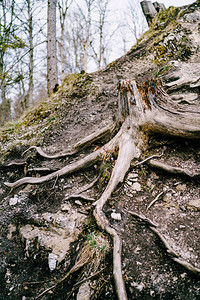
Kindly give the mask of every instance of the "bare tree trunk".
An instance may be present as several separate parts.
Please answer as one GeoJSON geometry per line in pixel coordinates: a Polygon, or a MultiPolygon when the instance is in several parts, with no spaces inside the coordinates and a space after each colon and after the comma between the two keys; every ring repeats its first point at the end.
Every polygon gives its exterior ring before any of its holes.
{"type": "Polygon", "coordinates": [[[64,77],[65,66],[66,62],[65,47],[65,24],[67,13],[68,10],[73,1],[74,0],[68,1],[70,0],[63,0],[58,2],[59,13],[61,32],[61,36],[59,44],[60,53],[61,65],[61,79],[65,78],[64,77]]]}
{"type": "Polygon", "coordinates": [[[32,13],[30,4],[30,0],[27,0],[28,10],[28,14],[29,22],[28,26],[29,30],[29,45],[30,49],[29,64],[29,87],[28,91],[27,100],[28,103],[25,103],[25,107],[27,108],[32,105],[33,99],[33,28],[32,17],[32,13]]]}
{"type": "Polygon", "coordinates": [[[50,95],[53,91],[55,87],[58,83],[57,59],[56,50],[56,5],[57,1],[55,0],[48,0],[48,15],[47,20],[48,24],[47,51],[47,83],[48,95],[50,95]]]}
{"type": "MultiPolygon", "coordinates": [[[[0,50],[0,82],[1,92],[0,97],[1,95],[0,115],[0,123],[2,124],[9,120],[11,116],[11,111],[10,102],[6,97],[6,72],[4,62],[5,51],[5,47],[1,47],[0,50]]],[[[2,6],[2,14],[3,12],[0,22],[0,35],[2,40],[2,44],[6,45],[8,43],[11,29],[13,22],[14,1],[12,1],[10,8],[11,19],[9,24],[7,26],[6,13],[6,3],[5,1],[1,1],[0,5],[2,6]]]]}

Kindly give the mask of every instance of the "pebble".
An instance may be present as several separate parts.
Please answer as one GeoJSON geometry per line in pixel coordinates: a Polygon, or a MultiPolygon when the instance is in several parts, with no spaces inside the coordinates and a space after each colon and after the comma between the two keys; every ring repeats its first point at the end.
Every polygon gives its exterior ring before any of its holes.
{"type": "Polygon", "coordinates": [[[82,205],[81,201],[77,200],[76,199],[75,203],[80,206],[82,206],[82,205]]]}
{"type": "Polygon", "coordinates": [[[57,255],[53,253],[49,253],[48,258],[48,264],[50,271],[56,270],[55,269],[57,265],[58,257],[57,255]]]}
{"type": "Polygon", "coordinates": [[[180,225],[179,228],[181,229],[185,229],[186,228],[185,225],[180,225]]]}
{"type": "Polygon", "coordinates": [[[139,283],[133,282],[132,281],[131,286],[136,288],[137,290],[142,291],[145,286],[143,283],[137,284],[139,283]]]}
{"type": "Polygon", "coordinates": [[[200,199],[196,199],[198,200],[192,200],[187,204],[187,208],[189,209],[196,210],[200,211],[200,199]]]}
{"type": "Polygon", "coordinates": [[[186,184],[179,184],[176,186],[176,190],[182,192],[184,192],[185,191],[187,187],[186,184]]]}
{"type": "Polygon", "coordinates": [[[90,282],[86,282],[82,284],[79,289],[77,294],[77,298],[75,299],[80,300],[87,300],[91,299],[91,293],[90,282]]]}
{"type": "Polygon", "coordinates": [[[16,194],[14,197],[9,200],[9,205],[12,206],[16,205],[19,201],[20,202],[18,197],[16,194]]]}
{"type": "Polygon", "coordinates": [[[138,182],[134,182],[136,183],[133,183],[132,188],[133,190],[137,191],[141,191],[142,190],[141,186],[138,182]]]}
{"type": "Polygon", "coordinates": [[[121,219],[121,215],[122,214],[113,212],[112,211],[111,216],[112,219],[120,221],[121,219]]]}
{"type": "Polygon", "coordinates": [[[71,209],[71,205],[66,203],[65,203],[61,205],[61,211],[70,211],[71,209]]]}

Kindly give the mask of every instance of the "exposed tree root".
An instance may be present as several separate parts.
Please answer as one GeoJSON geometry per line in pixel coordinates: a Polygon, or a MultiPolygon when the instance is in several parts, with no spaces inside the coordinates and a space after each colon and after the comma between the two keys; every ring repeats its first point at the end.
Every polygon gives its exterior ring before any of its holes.
{"type": "Polygon", "coordinates": [[[105,145],[102,148],[98,149],[85,157],[75,162],[64,167],[57,171],[42,177],[25,177],[13,183],[9,183],[5,182],[5,185],[14,189],[24,184],[38,184],[46,182],[55,178],[70,174],[77,171],[91,166],[97,162],[103,159],[107,152],[112,152],[118,145],[120,139],[121,133],[121,131],[119,131],[114,138],[105,145]]]}
{"type": "MultiPolygon", "coordinates": [[[[100,198],[93,204],[94,210],[94,214],[97,224],[113,238],[113,272],[118,299],[123,300],[127,299],[126,291],[124,281],[122,276],[121,261],[122,240],[118,232],[112,227],[103,211],[103,207],[108,200],[112,195],[119,183],[122,183],[127,172],[131,165],[131,161],[135,159],[140,159],[142,153],[147,147],[148,136],[152,133],[196,139],[200,137],[200,116],[195,112],[179,111],[174,108],[172,99],[165,93],[159,80],[156,81],[150,80],[141,86],[134,80],[122,80],[119,84],[119,100],[118,105],[119,109],[116,123],[112,123],[99,131],[90,135],[73,146],[65,152],[52,155],[45,154],[43,150],[39,147],[32,147],[27,150],[34,148],[42,157],[49,158],[57,158],[72,155],[98,140],[113,132],[118,125],[122,124],[118,132],[108,143],[81,159],[66,166],[59,170],[45,176],[39,177],[25,177],[13,183],[5,183],[5,185],[14,189],[24,184],[37,184],[61,177],[91,166],[99,161],[107,158],[108,154],[112,153],[115,149],[119,149],[117,158],[108,184],[100,198]]],[[[199,276],[200,270],[182,259],[170,246],[166,240],[156,228],[156,225],[145,217],[129,212],[133,215],[139,218],[148,225],[151,230],[158,236],[171,258],[188,270],[192,271],[195,275],[199,276]]],[[[194,172],[184,169],[170,166],[152,159],[153,158],[163,156],[161,155],[154,155],[132,166],[136,166],[148,162],[149,165],[166,171],[175,174],[185,175],[191,177],[198,177],[200,173],[198,171],[194,172]]],[[[60,280],[54,285],[39,295],[38,298],[62,282],[73,272],[88,262],[88,256],[84,260],[82,256],[71,270],[60,280]]],[[[156,197],[153,202],[157,201],[156,197]]],[[[70,197],[75,197],[75,194],[70,197]]]]}
{"type": "Polygon", "coordinates": [[[121,262],[121,255],[122,243],[121,238],[115,229],[111,227],[108,220],[103,212],[103,207],[106,202],[119,183],[123,182],[125,176],[130,166],[131,160],[135,157],[137,158],[140,153],[139,149],[135,145],[135,141],[131,138],[127,132],[125,132],[121,139],[119,146],[119,151],[117,160],[115,165],[109,182],[105,190],[99,200],[95,202],[96,206],[94,211],[94,215],[96,219],[98,225],[113,237],[113,273],[116,285],[117,295],[118,295],[118,299],[123,300],[127,299],[127,297],[124,282],[122,277],[121,262]]]}
{"type": "Polygon", "coordinates": [[[27,162],[25,161],[12,161],[9,163],[4,165],[4,167],[17,166],[22,166],[27,164],[27,162]]]}
{"type": "Polygon", "coordinates": [[[147,224],[151,230],[152,231],[154,232],[161,242],[165,248],[167,252],[167,253],[171,259],[183,267],[188,271],[193,273],[193,274],[199,278],[200,278],[200,268],[196,267],[189,263],[187,261],[180,257],[178,253],[173,250],[166,239],[160,232],[156,227],[157,227],[154,223],[145,217],[140,214],[138,214],[134,212],[126,211],[129,213],[133,216],[138,218],[145,222],[146,226],[147,224]],[[152,223],[153,225],[153,226],[151,225],[152,223]]]}
{"type": "Polygon", "coordinates": [[[178,175],[182,175],[187,176],[192,178],[196,178],[200,176],[200,170],[192,171],[189,170],[185,168],[182,168],[168,165],[168,164],[155,160],[152,159],[148,161],[148,164],[152,167],[157,168],[172,174],[178,175]]]}
{"type": "Polygon", "coordinates": [[[133,167],[133,168],[143,164],[149,161],[150,160],[152,160],[152,158],[158,158],[162,157],[164,153],[161,154],[159,155],[160,154],[156,155],[152,155],[149,157],[148,157],[145,159],[135,164],[133,163],[131,163],[131,167],[133,167]]]}
{"type": "Polygon", "coordinates": [[[43,157],[49,159],[54,159],[69,156],[75,155],[77,153],[81,150],[87,147],[93,143],[105,137],[109,134],[110,134],[114,131],[116,127],[116,123],[113,122],[111,123],[100,130],[96,132],[95,132],[88,136],[84,138],[68,149],[67,151],[59,153],[53,155],[49,155],[44,152],[41,148],[42,147],[33,146],[24,151],[22,155],[23,155],[32,149],[35,149],[38,154],[43,157]]]}

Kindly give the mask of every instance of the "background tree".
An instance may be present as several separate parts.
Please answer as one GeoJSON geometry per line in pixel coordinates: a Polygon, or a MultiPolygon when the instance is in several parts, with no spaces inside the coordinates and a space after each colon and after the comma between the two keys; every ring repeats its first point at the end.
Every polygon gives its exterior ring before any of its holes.
{"type": "Polygon", "coordinates": [[[111,0],[97,0],[96,3],[96,9],[97,19],[95,22],[95,32],[94,37],[91,41],[90,46],[92,47],[92,51],[93,55],[92,56],[97,66],[98,70],[99,70],[107,64],[108,60],[106,56],[106,52],[108,52],[108,42],[110,42],[112,34],[109,34],[108,25],[108,18],[109,12],[108,8],[110,1],[111,0]]]}
{"type": "Polygon", "coordinates": [[[55,87],[58,83],[57,59],[56,42],[56,5],[57,1],[55,0],[48,0],[48,12],[47,21],[48,25],[47,36],[47,84],[48,94],[50,95],[53,91],[55,87]]]}
{"type": "Polygon", "coordinates": [[[141,8],[140,1],[138,0],[133,1],[129,0],[128,6],[127,10],[129,17],[127,24],[126,24],[130,31],[134,37],[136,41],[138,41],[137,40],[146,29],[147,31],[147,23],[141,8]]]}
{"type": "MultiPolygon", "coordinates": [[[[4,0],[0,2],[0,71],[1,75],[0,79],[1,89],[1,122],[4,122],[12,116],[17,116],[30,106],[35,104],[38,86],[42,85],[45,90],[44,81],[48,81],[49,95],[60,79],[64,79],[64,74],[83,71],[88,72],[103,68],[107,64],[125,52],[134,42],[133,35],[127,28],[127,23],[122,25],[125,30],[120,35],[120,27],[119,20],[122,18],[113,18],[112,11],[113,11],[112,0],[59,0],[56,8],[57,1],[25,0],[4,0]],[[47,3],[49,6],[49,14],[52,13],[52,17],[48,17],[48,31],[47,28],[47,3]],[[48,55],[45,48],[48,39],[48,55]],[[57,8],[59,18],[56,19],[56,10],[57,8]],[[56,20],[59,25],[56,33],[56,20]],[[56,42],[58,47],[59,53],[56,52],[56,42]],[[128,31],[129,35],[123,34],[128,31]],[[55,34],[57,34],[57,43],[56,38],[55,34]]],[[[141,10],[140,6],[135,7],[141,10]]]]}
{"type": "Polygon", "coordinates": [[[17,82],[20,78],[12,78],[10,73],[9,66],[10,56],[12,55],[12,51],[18,48],[23,48],[25,45],[23,41],[17,36],[17,31],[18,27],[14,24],[15,14],[14,16],[15,0],[9,1],[2,0],[0,3],[0,84],[1,90],[0,95],[1,99],[0,110],[0,123],[4,123],[5,121],[9,120],[11,113],[11,105],[10,100],[7,94],[8,90],[8,87],[17,82]]]}
{"type": "Polygon", "coordinates": [[[60,26],[61,33],[60,34],[60,38],[58,42],[58,44],[60,52],[61,71],[61,77],[63,80],[64,76],[66,60],[66,56],[65,37],[66,19],[67,13],[68,10],[73,1],[74,0],[60,0],[58,3],[59,16],[60,26]]]}

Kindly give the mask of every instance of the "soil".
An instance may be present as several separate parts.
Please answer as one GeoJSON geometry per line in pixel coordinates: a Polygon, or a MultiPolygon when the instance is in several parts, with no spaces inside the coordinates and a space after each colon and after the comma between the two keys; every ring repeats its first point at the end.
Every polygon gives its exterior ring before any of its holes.
{"type": "MultiPolygon", "coordinates": [[[[101,233],[94,220],[91,204],[81,199],[66,200],[66,195],[74,194],[83,186],[89,183],[99,174],[101,166],[97,164],[85,170],[38,185],[23,186],[11,192],[3,182],[13,182],[23,177],[28,168],[46,167],[53,171],[76,160],[104,144],[111,137],[107,137],[84,150],[75,157],[49,160],[41,157],[37,154],[28,155],[26,165],[18,165],[8,166],[8,163],[21,159],[24,147],[14,147],[0,169],[0,232],[0,267],[0,299],[37,299],[38,295],[64,276],[74,266],[77,256],[91,232],[101,233]],[[75,215],[80,212],[85,218],[81,224],[76,225],[79,231],[66,252],[64,258],[60,260],[55,269],[51,271],[48,264],[52,248],[44,243],[40,235],[33,238],[23,236],[22,229],[27,225],[47,232],[52,228],[60,234],[62,226],[57,221],[58,213],[69,218],[70,212],[75,215]],[[61,209],[63,203],[71,207],[65,211],[61,209]]],[[[170,245],[182,258],[196,267],[200,267],[199,231],[200,225],[200,180],[181,176],[173,176],[143,164],[136,167],[131,167],[123,184],[117,189],[104,207],[104,211],[113,227],[120,233],[123,242],[122,255],[122,268],[128,299],[176,299],[186,299],[195,300],[200,299],[200,285],[199,278],[173,261],[154,232],[145,224],[131,215],[131,211],[143,214],[155,223],[170,245]],[[148,206],[160,192],[163,192],[157,201],[147,210],[148,206]],[[112,213],[120,214],[121,220],[113,219],[112,213]]],[[[149,49],[152,42],[152,37],[143,40],[125,55],[102,71],[85,75],[85,81],[90,80],[90,87],[86,93],[80,96],[81,90],[79,86],[70,98],[58,91],[59,101],[63,102],[62,109],[57,111],[57,122],[45,134],[41,145],[45,152],[54,153],[62,151],[82,138],[109,124],[117,112],[118,97],[117,85],[119,80],[134,78],[141,84],[153,76],[154,72],[163,67],[156,64],[149,49]]],[[[106,251],[98,271],[102,271],[88,281],[90,288],[86,289],[85,295],[90,292],[89,298],[81,298],[80,289],[84,284],[76,284],[91,275],[94,268],[91,264],[81,267],[55,288],[44,294],[40,299],[117,299],[112,272],[112,240],[103,233],[110,242],[110,249],[106,251]]],[[[149,139],[148,150],[143,157],[164,153],[159,160],[172,165],[194,170],[200,169],[199,150],[199,141],[181,139],[159,136],[154,136],[149,139]]],[[[199,105],[200,97],[199,85],[193,88],[184,83],[179,89],[170,90],[167,84],[176,80],[175,74],[180,73],[187,62],[196,70],[200,64],[199,53],[196,49],[187,61],[176,60],[177,64],[172,60],[166,61],[171,67],[168,72],[161,75],[164,86],[170,95],[180,95],[193,92],[197,94],[195,105],[199,105]]],[[[84,194],[97,200],[105,188],[107,181],[106,178],[84,194]]],[[[188,8],[187,17],[180,19],[181,26],[194,26],[188,15],[193,14],[199,15],[199,4],[188,8]]],[[[36,170],[29,173],[28,176],[42,176],[50,171],[40,172],[36,170]]]]}

